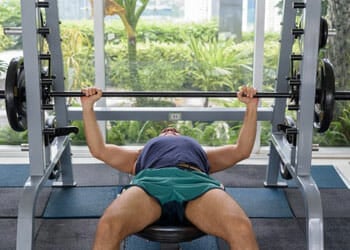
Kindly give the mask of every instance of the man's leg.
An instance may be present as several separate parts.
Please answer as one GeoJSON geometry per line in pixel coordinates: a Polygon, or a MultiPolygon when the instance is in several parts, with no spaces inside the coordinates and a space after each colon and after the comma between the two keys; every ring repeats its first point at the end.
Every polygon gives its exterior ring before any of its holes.
{"type": "Polygon", "coordinates": [[[190,221],[201,230],[206,233],[222,238],[229,244],[231,250],[236,249],[248,250],[258,249],[258,247],[250,220],[249,219],[237,203],[227,193],[220,189],[212,189],[196,199],[188,203],[185,212],[187,218],[190,221]]]}
{"type": "Polygon", "coordinates": [[[121,241],[128,236],[141,230],[158,219],[161,214],[161,208],[158,202],[147,194],[139,187],[133,186],[124,191],[118,198],[114,200],[111,204],[105,211],[98,224],[94,245],[94,250],[98,250],[119,249],[121,241]]]}

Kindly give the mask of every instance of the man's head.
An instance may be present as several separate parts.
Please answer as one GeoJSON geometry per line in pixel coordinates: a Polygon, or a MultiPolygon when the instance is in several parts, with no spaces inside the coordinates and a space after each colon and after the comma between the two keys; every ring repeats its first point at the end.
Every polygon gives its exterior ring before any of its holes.
{"type": "Polygon", "coordinates": [[[172,127],[166,127],[168,128],[163,129],[159,135],[160,136],[177,136],[181,134],[174,128],[172,127]]]}

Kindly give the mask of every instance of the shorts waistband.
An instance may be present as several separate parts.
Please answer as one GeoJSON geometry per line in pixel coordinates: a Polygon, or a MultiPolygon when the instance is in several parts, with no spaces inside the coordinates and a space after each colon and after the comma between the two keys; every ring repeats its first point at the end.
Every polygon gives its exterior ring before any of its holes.
{"type": "Polygon", "coordinates": [[[194,171],[203,172],[199,167],[195,166],[185,163],[180,163],[175,166],[181,169],[194,170],[194,171]]]}

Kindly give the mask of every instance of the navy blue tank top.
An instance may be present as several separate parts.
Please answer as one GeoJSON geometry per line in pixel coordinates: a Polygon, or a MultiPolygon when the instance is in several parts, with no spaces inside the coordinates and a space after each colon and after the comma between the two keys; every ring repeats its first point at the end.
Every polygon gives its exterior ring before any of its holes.
{"type": "Polygon", "coordinates": [[[151,168],[161,168],[175,166],[181,163],[185,163],[200,168],[204,173],[209,173],[209,163],[206,154],[199,143],[191,137],[183,136],[158,136],[148,141],[141,152],[137,160],[135,172],[137,173],[144,169],[151,168]]]}

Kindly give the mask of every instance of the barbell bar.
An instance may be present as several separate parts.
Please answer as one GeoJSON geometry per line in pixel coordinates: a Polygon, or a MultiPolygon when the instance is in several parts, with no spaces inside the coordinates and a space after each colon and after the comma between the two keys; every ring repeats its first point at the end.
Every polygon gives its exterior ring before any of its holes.
{"type": "MultiPolygon", "coordinates": [[[[147,91],[132,91],[128,92],[103,92],[101,97],[203,97],[203,98],[207,97],[232,98],[237,97],[237,93],[233,92],[215,91],[204,92],[200,91],[179,91],[181,92],[173,91],[169,92],[169,91],[165,92],[157,91],[159,92],[147,91]]],[[[260,92],[255,95],[255,97],[260,98],[286,98],[290,97],[290,93],[268,93],[260,92]]],[[[81,92],[74,92],[53,92],[49,93],[49,96],[54,97],[79,97],[85,95],[81,92]]]]}
{"type": "MultiPolygon", "coordinates": [[[[217,91],[209,91],[205,92],[201,91],[167,91],[163,92],[159,91],[134,91],[112,92],[108,92],[103,92],[101,97],[121,97],[119,98],[126,97],[181,97],[185,98],[189,97],[198,98],[207,98],[211,97],[224,98],[237,98],[237,92],[217,91]]],[[[294,94],[287,92],[258,92],[253,96],[256,98],[292,98],[294,94]]],[[[84,96],[84,93],[77,91],[53,91],[46,94],[50,97],[80,97],[84,96]]],[[[336,100],[343,101],[350,100],[350,91],[336,91],[334,94],[334,99],[336,100]]],[[[6,98],[6,90],[0,90],[0,99],[6,98]]],[[[316,97],[318,94],[316,92],[316,97]]]]}
{"type": "MultiPolygon", "coordinates": [[[[224,98],[237,98],[237,92],[217,91],[209,91],[205,92],[201,91],[155,91],[134,91],[112,92],[103,92],[101,97],[181,97],[188,98],[186,97],[203,98],[211,97],[224,98]]],[[[258,92],[253,96],[256,98],[292,98],[294,94],[287,92],[258,92]]],[[[80,97],[84,96],[84,93],[77,91],[53,91],[46,94],[50,97],[80,97]]],[[[334,99],[342,101],[350,100],[350,91],[336,91],[334,94],[334,99]]],[[[0,99],[6,98],[6,90],[0,90],[0,99]]],[[[318,94],[316,92],[316,97],[318,94]]]]}
{"type": "MultiPolygon", "coordinates": [[[[205,92],[199,91],[183,91],[178,92],[176,91],[166,92],[142,91],[127,91],[125,92],[103,92],[101,97],[200,97],[204,98],[208,97],[229,98],[237,98],[237,92],[215,91],[209,91],[205,92]]],[[[258,92],[253,96],[256,98],[292,98],[294,94],[287,92],[258,92]]],[[[85,95],[82,92],[74,91],[65,91],[61,92],[57,91],[54,91],[47,94],[52,97],[80,97],[85,95]]],[[[334,93],[334,100],[350,100],[350,91],[340,91],[334,93]]]]}

